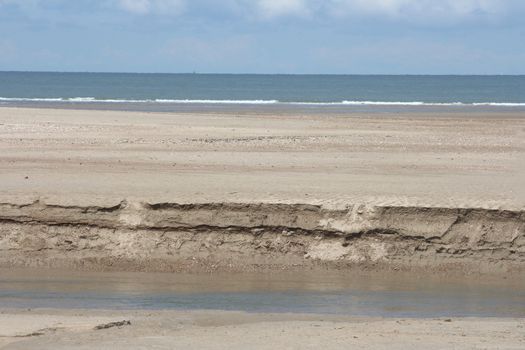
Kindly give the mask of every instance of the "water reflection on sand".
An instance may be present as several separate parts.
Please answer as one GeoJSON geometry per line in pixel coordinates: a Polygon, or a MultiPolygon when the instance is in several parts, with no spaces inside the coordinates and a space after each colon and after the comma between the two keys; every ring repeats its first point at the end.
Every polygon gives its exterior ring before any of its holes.
{"type": "Polygon", "coordinates": [[[399,273],[393,274],[360,274],[341,271],[308,271],[300,272],[187,274],[151,273],[107,273],[0,269],[0,305],[5,308],[80,308],[115,309],[196,309],[242,310],[252,312],[291,312],[353,315],[359,316],[413,317],[472,316],[525,317],[525,284],[522,280],[514,278],[508,280],[500,279],[433,277],[399,273]]]}

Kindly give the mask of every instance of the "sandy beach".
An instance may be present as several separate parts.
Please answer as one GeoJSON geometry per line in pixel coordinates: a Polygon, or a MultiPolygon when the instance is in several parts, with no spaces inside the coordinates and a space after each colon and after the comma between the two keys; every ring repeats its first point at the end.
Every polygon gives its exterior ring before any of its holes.
{"type": "Polygon", "coordinates": [[[437,349],[450,348],[473,349],[521,349],[525,344],[525,321],[521,319],[476,318],[405,319],[360,318],[313,315],[269,314],[249,314],[240,312],[188,311],[151,311],[27,310],[2,310],[0,314],[0,346],[4,349],[177,349],[191,348],[206,349],[276,349],[317,349],[321,346],[332,349],[362,348],[373,349],[437,349]],[[129,320],[129,324],[96,330],[96,326],[129,320]]]}
{"type": "MultiPolygon", "coordinates": [[[[377,273],[382,270],[440,274],[444,276],[489,276],[493,278],[522,277],[525,263],[525,230],[523,184],[525,173],[525,120],[520,113],[490,114],[322,115],[191,114],[8,108],[0,108],[0,267],[28,267],[128,271],[254,271],[328,269],[377,273]]],[[[518,349],[525,346],[523,318],[386,318],[299,314],[269,314],[217,311],[114,311],[63,309],[2,309],[0,315],[0,344],[6,349],[96,349],[189,348],[218,349],[319,348],[365,347],[372,349],[460,348],[465,349],[518,349]],[[123,321],[127,323],[100,329],[94,327],[123,321]]]]}
{"type": "Polygon", "coordinates": [[[362,264],[372,268],[458,270],[468,273],[522,270],[524,257],[523,180],[525,174],[524,149],[524,120],[522,114],[461,114],[315,115],[182,114],[71,110],[1,108],[0,113],[0,185],[2,266],[47,266],[92,269],[112,268],[134,270],[246,269],[264,267],[303,267],[325,262],[348,267],[362,264]]]}
{"type": "Polygon", "coordinates": [[[525,174],[524,149],[524,119],[521,113],[488,114],[484,113],[459,113],[359,115],[350,113],[342,116],[277,114],[270,115],[142,113],[135,112],[0,108],[0,194],[3,200],[28,202],[39,198],[49,203],[69,201],[108,201],[114,203],[124,199],[160,202],[194,203],[199,202],[278,202],[318,204],[325,206],[343,206],[349,203],[356,204],[479,208],[524,209],[522,178],[525,174]]]}

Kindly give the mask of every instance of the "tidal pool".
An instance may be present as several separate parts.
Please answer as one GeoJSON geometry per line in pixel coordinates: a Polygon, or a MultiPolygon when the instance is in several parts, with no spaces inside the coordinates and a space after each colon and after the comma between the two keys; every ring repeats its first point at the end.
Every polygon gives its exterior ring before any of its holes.
{"type": "Polygon", "coordinates": [[[246,273],[217,273],[211,274],[84,272],[45,270],[0,269],[0,308],[72,308],[95,309],[127,309],[236,310],[269,313],[301,313],[334,314],[356,316],[413,317],[525,317],[525,286],[524,279],[451,278],[405,274],[358,274],[341,271],[335,272],[322,271],[246,273]]]}

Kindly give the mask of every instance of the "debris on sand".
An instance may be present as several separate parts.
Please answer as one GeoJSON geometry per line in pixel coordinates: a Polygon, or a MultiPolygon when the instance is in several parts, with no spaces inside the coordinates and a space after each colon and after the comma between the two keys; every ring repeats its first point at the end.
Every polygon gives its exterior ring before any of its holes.
{"type": "Polygon", "coordinates": [[[131,325],[131,322],[128,320],[125,320],[121,321],[111,322],[109,323],[97,325],[97,326],[93,328],[96,330],[106,329],[114,327],[120,327],[124,326],[131,325]]]}

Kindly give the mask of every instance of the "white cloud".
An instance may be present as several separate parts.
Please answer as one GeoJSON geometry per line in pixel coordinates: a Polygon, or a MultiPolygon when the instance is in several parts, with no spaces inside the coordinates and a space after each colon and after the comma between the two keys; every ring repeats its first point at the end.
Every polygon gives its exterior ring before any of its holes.
{"type": "Polygon", "coordinates": [[[308,2],[304,0],[256,0],[256,6],[259,11],[261,16],[265,18],[270,18],[282,16],[287,15],[291,15],[302,16],[306,15],[310,12],[310,8],[308,2]]]}
{"type": "Polygon", "coordinates": [[[315,17],[320,16],[336,17],[359,16],[377,16],[404,19],[408,18],[416,20],[427,19],[453,19],[484,15],[485,16],[496,16],[504,13],[507,9],[520,6],[520,2],[516,0],[234,0],[235,5],[246,8],[255,13],[256,16],[268,19],[285,16],[315,17]]]}
{"type": "Polygon", "coordinates": [[[507,5],[514,0],[328,0],[328,8],[331,13],[335,15],[357,15],[361,14],[380,15],[397,18],[401,17],[422,18],[433,18],[437,17],[446,18],[460,18],[478,15],[496,15],[504,11],[507,5]]]}
{"type": "Polygon", "coordinates": [[[183,11],[186,4],[185,0],[117,0],[118,7],[128,12],[140,15],[145,15],[150,13],[165,14],[173,15],[174,14],[179,14],[183,11]]]}
{"type": "MultiPolygon", "coordinates": [[[[207,16],[211,14],[229,12],[235,16],[268,20],[284,17],[319,18],[377,17],[416,22],[448,22],[471,18],[482,18],[486,19],[501,18],[507,14],[516,12],[523,13],[525,9],[525,1],[521,0],[103,0],[99,2],[135,15],[159,14],[166,15],[179,15],[187,10],[193,16],[207,16]]],[[[7,5],[16,6],[24,10],[36,12],[50,4],[68,4],[68,0],[0,0],[0,7],[7,5]]],[[[87,10],[96,0],[76,0],[74,4],[83,4],[87,10]]]]}
{"type": "Polygon", "coordinates": [[[138,14],[145,14],[149,12],[151,8],[151,5],[150,0],[119,0],[118,3],[121,8],[127,11],[138,14]]]}

